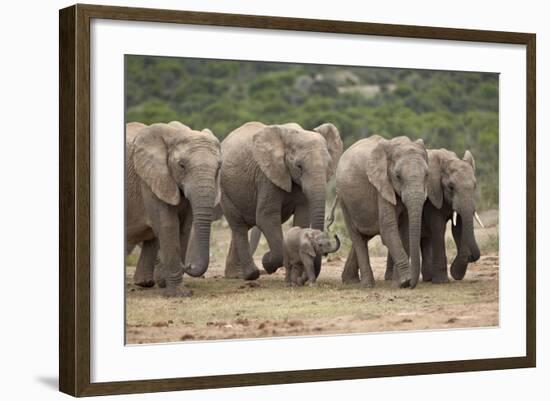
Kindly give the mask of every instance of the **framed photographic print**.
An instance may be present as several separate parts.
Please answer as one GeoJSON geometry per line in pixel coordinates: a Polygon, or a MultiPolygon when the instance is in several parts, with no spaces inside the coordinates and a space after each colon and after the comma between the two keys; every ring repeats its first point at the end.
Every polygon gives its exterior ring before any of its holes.
{"type": "Polygon", "coordinates": [[[60,11],[60,391],[76,396],[133,393],[533,367],[536,361],[535,268],[535,34],[86,5],[75,5],[60,11]]]}

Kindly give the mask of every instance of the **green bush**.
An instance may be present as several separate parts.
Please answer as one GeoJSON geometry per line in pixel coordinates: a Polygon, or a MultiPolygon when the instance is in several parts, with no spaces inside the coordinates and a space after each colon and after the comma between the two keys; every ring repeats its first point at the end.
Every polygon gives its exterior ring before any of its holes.
{"type": "Polygon", "coordinates": [[[197,129],[210,128],[221,140],[234,129],[248,121],[261,121],[268,124],[296,122],[308,130],[330,120],[340,129],[345,148],[362,138],[377,134],[387,137],[406,135],[414,139],[422,137],[428,148],[447,148],[462,156],[468,148],[476,158],[480,208],[498,207],[498,160],[499,156],[498,133],[498,74],[483,73],[360,67],[348,67],[262,62],[251,62],[140,56],[125,56],[125,86],[126,120],[148,123],[178,120],[197,129]]]}

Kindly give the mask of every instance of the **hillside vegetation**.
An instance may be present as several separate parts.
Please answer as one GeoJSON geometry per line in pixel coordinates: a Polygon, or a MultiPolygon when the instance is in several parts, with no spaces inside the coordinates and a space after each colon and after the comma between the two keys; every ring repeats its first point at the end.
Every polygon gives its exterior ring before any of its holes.
{"type": "Polygon", "coordinates": [[[375,134],[387,137],[406,135],[413,139],[423,138],[428,148],[446,147],[461,156],[467,148],[472,151],[476,160],[479,193],[478,208],[485,209],[498,207],[498,74],[379,68],[210,60],[140,56],[125,56],[125,84],[126,120],[149,123],[179,120],[195,129],[210,128],[220,140],[244,122],[256,120],[269,124],[295,122],[310,130],[324,122],[333,122],[339,129],[346,148],[359,139],[375,134]]]}

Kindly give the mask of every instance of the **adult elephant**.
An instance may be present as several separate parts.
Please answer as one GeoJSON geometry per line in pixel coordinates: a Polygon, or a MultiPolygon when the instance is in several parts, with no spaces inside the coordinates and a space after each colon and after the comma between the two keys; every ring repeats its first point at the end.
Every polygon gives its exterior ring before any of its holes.
{"type": "MultiPolygon", "coordinates": [[[[483,228],[483,224],[476,212],[474,195],[476,186],[475,169],[475,162],[471,153],[467,150],[461,160],[456,154],[445,149],[438,150],[428,150],[428,198],[424,205],[423,211],[421,241],[422,265],[422,280],[434,283],[444,283],[448,282],[445,236],[447,222],[452,219],[452,231],[457,249],[457,254],[451,265],[451,275],[456,280],[460,280],[464,277],[469,262],[473,262],[479,259],[480,253],[475,237],[473,227],[473,221],[475,217],[483,228]]],[[[357,260],[354,254],[350,253],[350,257],[346,262],[345,271],[348,270],[347,281],[359,281],[357,260]]],[[[393,264],[391,255],[388,256],[385,280],[391,280],[393,275],[393,264]]]]}
{"type": "MultiPolygon", "coordinates": [[[[400,287],[416,287],[420,272],[420,242],[422,211],[426,195],[428,165],[426,149],[422,140],[412,141],[406,137],[398,137],[388,140],[376,135],[357,142],[344,152],[336,171],[336,190],[347,228],[353,244],[351,252],[355,254],[361,274],[361,284],[367,287],[374,287],[374,278],[370,263],[367,244],[370,239],[380,233],[383,242],[388,248],[397,268],[395,282],[400,287]]],[[[343,281],[353,281],[358,271],[349,267],[343,271],[343,281]]]]}
{"type": "MultiPolygon", "coordinates": [[[[232,232],[232,237],[225,270],[225,277],[241,277],[247,280],[256,280],[260,273],[253,260],[247,235],[249,229],[255,225],[264,234],[270,249],[262,258],[263,268],[271,274],[283,265],[283,239],[281,223],[294,214],[294,225],[323,230],[325,213],[326,183],[335,170],[343,149],[338,129],[329,122],[309,131],[294,123],[279,125],[268,125],[258,122],[250,122],[236,129],[222,143],[222,167],[220,177],[221,205],[232,232]]],[[[320,271],[321,258],[316,258],[315,268],[317,276],[320,271]]]]}
{"type": "Polygon", "coordinates": [[[192,293],[182,285],[183,272],[193,276],[201,276],[207,269],[209,262],[209,241],[212,216],[216,195],[216,179],[221,163],[220,144],[216,137],[208,130],[196,131],[178,122],[172,122],[168,124],[154,124],[150,126],[133,122],[126,125],[126,248],[131,249],[137,244],[143,244],[134,277],[135,284],[145,287],[154,286],[153,272],[156,255],[160,249],[160,260],[166,271],[166,283],[165,296],[188,296],[192,293]],[[196,265],[182,266],[186,250],[192,223],[194,224],[199,250],[199,257],[196,265]]]}
{"type": "Polygon", "coordinates": [[[422,276],[424,281],[431,281],[435,283],[448,283],[446,250],[445,243],[445,233],[447,222],[452,219],[452,232],[457,248],[457,254],[451,265],[451,275],[456,280],[462,280],[467,270],[468,263],[477,261],[481,254],[474,235],[474,217],[483,226],[476,211],[475,198],[476,183],[475,172],[475,161],[473,155],[467,150],[461,160],[454,152],[444,149],[428,150],[429,169],[428,192],[428,199],[425,203],[424,207],[421,246],[422,252],[422,276]]]}

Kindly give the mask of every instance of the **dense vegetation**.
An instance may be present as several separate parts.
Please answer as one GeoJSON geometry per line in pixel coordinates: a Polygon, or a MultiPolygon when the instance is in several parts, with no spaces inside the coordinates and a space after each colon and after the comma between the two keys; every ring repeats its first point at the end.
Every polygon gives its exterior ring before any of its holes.
{"type": "Polygon", "coordinates": [[[498,74],[483,73],[335,66],[256,62],[227,61],[138,56],[126,56],[126,120],[147,123],[179,120],[196,129],[209,128],[221,139],[244,122],[255,120],[270,124],[292,121],[310,129],[328,120],[338,126],[346,148],[359,139],[375,134],[387,137],[406,135],[414,139],[423,138],[428,148],[446,147],[461,156],[469,148],[476,159],[478,182],[480,190],[479,208],[498,207],[498,74]]]}

